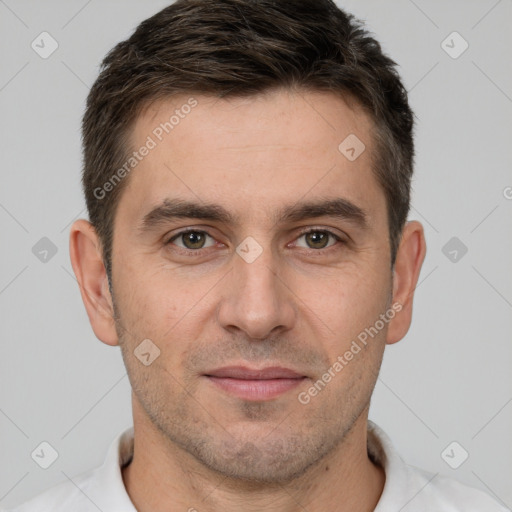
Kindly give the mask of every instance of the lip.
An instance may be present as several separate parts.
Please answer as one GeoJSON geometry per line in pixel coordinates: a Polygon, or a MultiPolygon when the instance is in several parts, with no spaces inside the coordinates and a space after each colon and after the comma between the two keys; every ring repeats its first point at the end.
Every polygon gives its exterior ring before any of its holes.
{"type": "Polygon", "coordinates": [[[241,366],[230,366],[213,370],[208,372],[204,375],[211,383],[229,394],[236,396],[245,400],[260,401],[269,400],[277,397],[297,387],[303,380],[308,377],[288,368],[280,367],[270,367],[259,369],[253,369],[241,366]]]}

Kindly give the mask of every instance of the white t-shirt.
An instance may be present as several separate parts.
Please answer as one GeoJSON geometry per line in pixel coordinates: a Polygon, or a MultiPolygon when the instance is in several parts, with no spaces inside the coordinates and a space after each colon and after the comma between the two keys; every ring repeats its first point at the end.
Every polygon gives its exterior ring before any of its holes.
{"type": "MultiPolygon", "coordinates": [[[[510,512],[484,492],[464,485],[453,479],[431,474],[404,463],[396,451],[387,435],[374,422],[368,421],[368,451],[373,460],[385,468],[386,480],[382,495],[374,512],[510,512]]],[[[133,426],[119,434],[110,446],[103,465],[73,478],[73,482],[67,481],[56,485],[14,509],[10,512],[99,512],[137,512],[125,489],[122,477],[121,468],[130,462],[133,454],[133,426]]]]}

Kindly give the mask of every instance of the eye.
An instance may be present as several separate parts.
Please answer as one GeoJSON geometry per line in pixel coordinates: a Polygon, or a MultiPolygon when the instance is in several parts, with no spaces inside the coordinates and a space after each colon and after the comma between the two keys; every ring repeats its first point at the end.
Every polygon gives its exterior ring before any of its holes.
{"type": "MultiPolygon", "coordinates": [[[[216,240],[210,235],[207,232],[195,229],[189,229],[180,232],[171,237],[166,243],[166,245],[173,245],[185,251],[200,253],[202,249],[215,246],[216,240]],[[211,241],[208,243],[208,238],[211,241]]],[[[312,250],[318,250],[327,249],[339,242],[343,243],[343,239],[329,230],[313,228],[300,234],[296,240],[292,245],[312,250]],[[298,242],[304,238],[305,245],[298,242]]]]}
{"type": "Polygon", "coordinates": [[[306,245],[295,244],[297,245],[309,249],[324,249],[335,245],[336,241],[342,241],[342,239],[333,233],[327,230],[311,229],[307,231],[302,233],[297,239],[298,240],[304,238],[306,245]],[[333,243],[329,244],[329,238],[333,239],[333,243]]]}
{"type": "Polygon", "coordinates": [[[215,245],[214,239],[207,233],[203,231],[193,230],[186,230],[188,231],[183,231],[173,236],[166,244],[174,243],[175,240],[181,241],[183,245],[176,243],[177,246],[187,250],[198,250],[215,245]],[[209,245],[205,245],[207,237],[214,241],[209,245]]]}

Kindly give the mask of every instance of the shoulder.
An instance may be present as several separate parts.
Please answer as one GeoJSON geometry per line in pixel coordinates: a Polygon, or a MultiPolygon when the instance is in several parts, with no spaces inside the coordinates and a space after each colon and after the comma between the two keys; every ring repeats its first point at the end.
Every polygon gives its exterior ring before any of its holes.
{"type": "Polygon", "coordinates": [[[434,474],[405,463],[395,449],[390,439],[375,423],[368,421],[368,452],[373,461],[385,469],[386,479],[380,500],[374,512],[387,512],[400,510],[402,512],[431,512],[435,511],[452,512],[510,512],[493,498],[481,490],[466,485],[452,478],[443,476],[438,473],[434,474]]]}
{"type": "Polygon", "coordinates": [[[416,492],[403,508],[402,512],[417,512],[430,511],[436,509],[446,512],[510,512],[507,508],[501,505],[486,493],[480,490],[466,485],[452,478],[430,473],[413,466],[407,465],[408,483],[416,492]]]}
{"type": "Polygon", "coordinates": [[[32,498],[15,508],[4,512],[61,512],[73,510],[73,512],[97,512],[98,508],[87,496],[87,491],[95,479],[97,470],[91,470],[70,480],[57,484],[32,498]]]}
{"type": "Polygon", "coordinates": [[[122,468],[131,458],[133,454],[133,426],[122,432],[112,441],[102,465],[73,477],[53,486],[17,507],[7,512],[85,512],[112,511],[135,512],[133,505],[125,489],[122,474],[122,468]]]}

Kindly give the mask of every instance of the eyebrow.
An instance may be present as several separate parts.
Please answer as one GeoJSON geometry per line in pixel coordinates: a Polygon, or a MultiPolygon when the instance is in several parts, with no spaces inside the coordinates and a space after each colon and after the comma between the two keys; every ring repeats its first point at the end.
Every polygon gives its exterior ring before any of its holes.
{"type": "MultiPolygon", "coordinates": [[[[144,216],[139,227],[139,232],[151,231],[168,222],[180,218],[190,218],[215,222],[231,225],[239,225],[239,217],[231,213],[219,204],[193,202],[181,199],[173,199],[167,198],[159,205],[154,208],[144,216]]],[[[330,217],[354,223],[358,227],[364,229],[368,228],[368,217],[364,210],[345,198],[336,198],[324,200],[317,200],[289,205],[282,207],[270,217],[276,223],[296,222],[321,217],[330,217]]]]}

